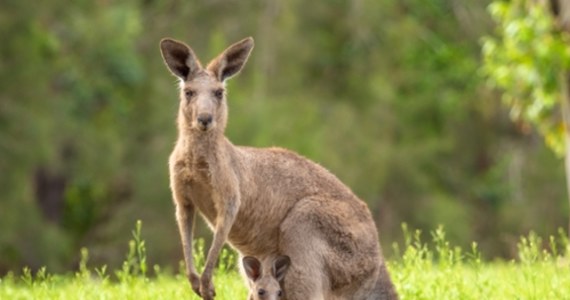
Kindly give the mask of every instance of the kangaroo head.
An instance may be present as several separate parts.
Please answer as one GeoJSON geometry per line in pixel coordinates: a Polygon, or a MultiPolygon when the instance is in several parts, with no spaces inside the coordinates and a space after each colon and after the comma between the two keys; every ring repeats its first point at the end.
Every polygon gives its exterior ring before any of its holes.
{"type": "Polygon", "coordinates": [[[251,283],[250,286],[250,296],[249,300],[276,300],[283,297],[283,292],[281,288],[280,282],[282,282],[291,262],[289,256],[279,256],[274,259],[269,267],[264,267],[258,259],[250,256],[245,256],[242,261],[245,272],[251,283]]]}
{"type": "Polygon", "coordinates": [[[254,46],[253,38],[249,37],[230,46],[208,64],[206,68],[203,67],[191,48],[182,42],[167,38],[159,42],[163,59],[168,68],[180,81],[180,96],[179,119],[184,127],[198,133],[215,132],[223,132],[227,122],[227,108],[225,86],[225,81],[238,73],[244,66],[254,46]]]}

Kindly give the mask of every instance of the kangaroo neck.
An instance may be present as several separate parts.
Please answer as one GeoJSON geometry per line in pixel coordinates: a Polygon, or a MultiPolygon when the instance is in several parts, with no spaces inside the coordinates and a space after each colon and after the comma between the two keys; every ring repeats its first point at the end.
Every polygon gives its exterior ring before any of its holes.
{"type": "Polygon", "coordinates": [[[190,132],[192,133],[182,134],[179,138],[183,140],[184,151],[194,160],[209,161],[220,155],[217,155],[222,151],[224,151],[226,137],[222,133],[216,132],[190,132]]]}

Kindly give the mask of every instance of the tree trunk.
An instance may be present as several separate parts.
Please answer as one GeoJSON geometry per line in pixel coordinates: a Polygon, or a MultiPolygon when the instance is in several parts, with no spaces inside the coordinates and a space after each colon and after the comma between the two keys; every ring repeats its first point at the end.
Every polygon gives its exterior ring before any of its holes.
{"type": "MultiPolygon", "coordinates": [[[[570,203],[570,70],[564,70],[561,75],[561,85],[562,91],[561,100],[565,134],[564,133],[565,145],[565,170],[569,205],[570,203]]],[[[570,1],[566,0],[552,0],[550,1],[553,14],[554,14],[557,19],[561,30],[570,33],[570,1]]],[[[570,237],[570,215],[569,213],[568,234],[570,237]]]]}
{"type": "MultiPolygon", "coordinates": [[[[562,110],[564,125],[565,135],[564,133],[565,147],[565,170],[569,205],[570,203],[570,89],[570,72],[564,71],[561,76],[562,90],[562,110]]],[[[570,235],[570,220],[569,220],[567,233],[570,235]]]]}
{"type": "Polygon", "coordinates": [[[256,78],[257,83],[255,84],[254,95],[255,101],[263,101],[267,99],[267,94],[268,84],[270,83],[269,78],[273,78],[275,69],[275,49],[277,40],[276,35],[278,23],[277,19],[278,17],[281,4],[279,0],[270,0],[265,1],[265,5],[259,16],[258,31],[256,41],[259,45],[256,49],[257,53],[259,68],[261,71],[261,76],[256,78]]]}

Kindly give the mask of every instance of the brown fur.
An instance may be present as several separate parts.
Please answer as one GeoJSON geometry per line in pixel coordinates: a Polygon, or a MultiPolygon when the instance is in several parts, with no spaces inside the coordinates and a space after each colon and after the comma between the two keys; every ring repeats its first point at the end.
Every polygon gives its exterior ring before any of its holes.
{"type": "Polygon", "coordinates": [[[224,243],[228,242],[243,256],[268,257],[280,254],[289,256],[293,262],[283,286],[288,299],[398,299],[384,265],[375,225],[367,206],[325,168],[290,151],[278,148],[263,149],[235,146],[224,136],[228,113],[223,81],[240,72],[253,47],[253,39],[247,38],[231,46],[215,59],[204,69],[190,48],[183,43],[169,39],[161,41],[162,55],[170,71],[180,79],[180,106],[178,116],[178,139],[169,160],[171,187],[176,208],[176,215],[182,241],[188,276],[193,289],[204,299],[213,299],[215,294],[211,279],[216,260],[224,243]],[[192,258],[192,233],[196,212],[202,215],[215,233],[201,278],[197,273],[192,258]]]}

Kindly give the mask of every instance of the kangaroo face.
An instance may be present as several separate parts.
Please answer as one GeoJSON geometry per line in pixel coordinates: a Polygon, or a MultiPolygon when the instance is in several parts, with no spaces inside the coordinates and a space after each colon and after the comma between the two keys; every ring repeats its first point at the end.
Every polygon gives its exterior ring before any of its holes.
{"type": "Polygon", "coordinates": [[[201,70],[189,80],[181,83],[180,104],[180,110],[190,128],[195,131],[202,132],[219,129],[224,129],[227,121],[227,107],[224,84],[218,80],[212,73],[207,70],[201,70]]]}
{"type": "Polygon", "coordinates": [[[289,256],[278,256],[271,261],[263,264],[256,258],[249,256],[245,256],[242,261],[245,273],[250,281],[250,295],[249,300],[276,300],[280,299],[285,295],[281,288],[281,284],[289,267],[291,262],[289,256]]]}
{"type": "Polygon", "coordinates": [[[240,72],[247,61],[254,44],[252,38],[247,38],[230,46],[204,68],[190,47],[183,43],[172,39],[163,39],[160,44],[163,59],[171,73],[179,78],[181,87],[179,112],[183,119],[184,126],[195,132],[224,131],[227,121],[227,108],[224,85],[225,81],[240,72]]]}
{"type": "Polygon", "coordinates": [[[270,276],[265,276],[254,282],[251,288],[251,300],[277,300],[282,298],[283,294],[281,287],[278,281],[274,277],[270,276]]]}

